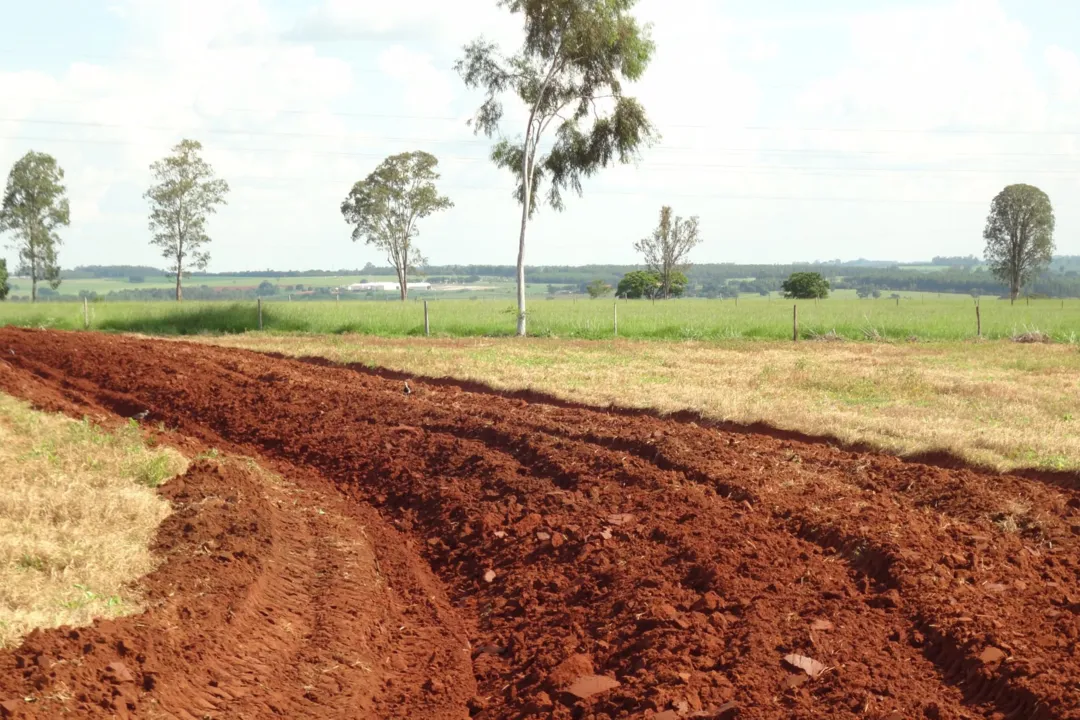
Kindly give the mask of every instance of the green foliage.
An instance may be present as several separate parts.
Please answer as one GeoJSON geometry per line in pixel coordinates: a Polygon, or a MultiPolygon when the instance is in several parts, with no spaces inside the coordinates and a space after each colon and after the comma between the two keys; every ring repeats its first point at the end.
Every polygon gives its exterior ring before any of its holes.
{"type": "MultiPolygon", "coordinates": [[[[800,331],[805,335],[834,333],[846,339],[862,341],[870,337],[902,342],[914,335],[923,341],[962,340],[975,337],[976,328],[972,300],[968,295],[905,294],[903,303],[858,301],[853,291],[841,291],[823,301],[799,303],[800,331]]],[[[747,294],[738,303],[701,299],[677,299],[653,303],[647,299],[619,301],[619,337],[678,341],[690,339],[716,341],[753,338],[790,341],[792,331],[791,304],[747,294]]],[[[298,302],[263,301],[265,332],[273,334],[315,333],[405,337],[423,337],[423,308],[420,302],[298,302]]],[[[100,303],[94,307],[94,330],[169,335],[234,334],[255,331],[258,319],[254,300],[241,303],[212,302],[100,303]]],[[[1055,342],[1077,344],[1080,321],[1080,300],[1036,300],[1015,305],[982,297],[982,337],[989,339],[1009,338],[1032,327],[1051,335],[1055,342]]],[[[502,312],[509,303],[466,299],[441,299],[430,304],[432,331],[441,337],[482,337],[509,336],[515,333],[514,315],[502,312]]],[[[566,299],[537,303],[530,309],[531,333],[563,338],[600,339],[612,337],[611,308],[607,303],[566,299]]],[[[81,303],[0,303],[0,324],[77,330],[83,328],[81,303]]]]}
{"type": "Polygon", "coordinates": [[[388,260],[397,273],[402,302],[408,298],[408,273],[416,270],[427,262],[413,242],[418,233],[418,221],[438,211],[454,207],[448,197],[438,195],[435,182],[440,177],[436,170],[439,160],[427,152],[417,151],[388,157],[365,179],[356,183],[340,208],[346,222],[355,226],[351,235],[354,242],[360,240],[385,252],[388,260]]]}
{"type": "Polygon", "coordinates": [[[1027,184],[1015,184],[1006,187],[994,198],[984,232],[986,243],[985,256],[994,275],[1009,287],[1010,297],[1014,301],[1024,286],[1050,264],[1053,255],[1055,219],[1050,199],[1042,190],[1027,184]]]}
{"type": "Polygon", "coordinates": [[[256,295],[259,297],[267,297],[275,295],[278,293],[278,286],[267,280],[263,280],[256,289],[256,295]]]}
{"type": "Polygon", "coordinates": [[[659,276],[661,285],[660,293],[664,297],[671,297],[673,284],[676,275],[682,275],[689,265],[686,258],[691,250],[702,242],[699,233],[699,218],[696,216],[686,219],[676,216],[673,219],[671,207],[665,206],[661,208],[659,224],[651,236],[638,241],[634,249],[643,254],[648,268],[659,276]]]}
{"type": "Polygon", "coordinates": [[[656,273],[649,271],[632,271],[624,276],[617,286],[616,293],[619,297],[631,299],[652,298],[660,291],[660,277],[656,273]]]}
{"type": "Polygon", "coordinates": [[[671,272],[670,280],[669,293],[668,297],[673,298],[682,297],[686,292],[689,285],[689,281],[686,275],[681,272],[671,272]]]}
{"type": "Polygon", "coordinates": [[[45,280],[54,291],[61,283],[60,269],[57,257],[57,248],[62,242],[57,229],[70,224],[70,208],[63,183],[64,173],[53,157],[47,154],[30,151],[14,164],[10,172],[0,211],[0,234],[10,231],[14,236],[12,247],[17,251],[21,266],[32,279],[31,301],[37,300],[37,283],[45,280]]]}
{"type": "Polygon", "coordinates": [[[881,291],[873,286],[864,285],[857,288],[856,291],[857,295],[860,299],[871,298],[881,298],[881,291]]]}
{"type": "Polygon", "coordinates": [[[0,258],[0,301],[4,300],[7,296],[10,289],[8,282],[8,275],[6,259],[0,258]]]}
{"type": "Polygon", "coordinates": [[[828,297],[830,284],[819,272],[795,272],[781,286],[786,298],[793,299],[812,299],[828,297]]]}
{"type": "Polygon", "coordinates": [[[658,136],[639,101],[623,93],[623,83],[641,78],[655,50],[647,27],[642,28],[630,13],[637,0],[499,0],[499,5],[524,18],[524,41],[515,55],[504,57],[497,46],[480,38],[467,46],[455,68],[469,88],[482,88],[487,96],[471,122],[476,130],[492,137],[498,133],[504,112],[501,95],[511,91],[529,112],[523,138],[498,140],[490,155],[495,164],[510,171],[517,180],[515,195],[522,208],[518,263],[518,334],[525,335],[524,251],[527,222],[538,208],[541,189],[547,183],[546,200],[553,209],[561,210],[566,189],[582,194],[582,180],[615,162],[628,163],[637,158],[640,148],[653,142],[658,136]],[[554,140],[541,148],[549,129],[554,140]]]}
{"type": "Polygon", "coordinates": [[[209,254],[204,248],[211,240],[206,231],[207,217],[217,212],[217,206],[225,204],[229,187],[226,181],[215,177],[212,167],[201,158],[202,145],[197,141],[185,139],[173,148],[173,154],[150,165],[156,183],[143,195],[150,203],[149,228],[154,234],[151,244],[161,248],[163,257],[169,261],[171,273],[175,275],[176,285],[175,297],[178,302],[182,300],[182,276],[192,268],[205,268],[209,261],[209,254]]]}
{"type": "Polygon", "coordinates": [[[591,298],[599,298],[611,294],[613,287],[602,280],[598,279],[589,283],[586,287],[586,289],[591,298]]]}
{"type": "MultiPolygon", "coordinates": [[[[617,296],[632,299],[648,298],[653,299],[663,296],[663,280],[660,274],[654,271],[634,271],[627,273],[619,283],[616,292],[617,296]]],[[[685,275],[680,272],[672,272],[670,280],[670,284],[668,297],[681,297],[685,292],[688,285],[688,280],[685,275]]]]}

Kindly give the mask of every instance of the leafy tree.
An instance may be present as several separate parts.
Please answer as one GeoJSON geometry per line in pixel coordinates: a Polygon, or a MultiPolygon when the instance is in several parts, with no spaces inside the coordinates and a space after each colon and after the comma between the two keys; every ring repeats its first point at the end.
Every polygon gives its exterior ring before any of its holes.
{"type": "MultiPolygon", "coordinates": [[[[661,276],[654,270],[628,272],[620,281],[616,290],[618,296],[632,299],[647,298],[654,299],[660,296],[663,286],[661,276]]],[[[685,275],[680,272],[674,272],[671,277],[670,296],[678,297],[684,294],[689,282],[685,275]]]]}
{"type": "Polygon", "coordinates": [[[357,182],[341,206],[341,211],[346,221],[354,226],[352,240],[364,239],[366,243],[386,252],[390,264],[395,268],[399,282],[401,300],[406,301],[408,290],[408,273],[427,263],[413,243],[418,233],[417,221],[438,211],[453,207],[449,198],[439,195],[434,183],[440,175],[435,171],[439,160],[429,153],[418,151],[389,156],[364,180],[357,182]]]}
{"type": "Polygon", "coordinates": [[[647,27],[641,27],[629,13],[638,0],[498,0],[498,5],[524,17],[523,46],[512,56],[503,56],[496,45],[481,38],[468,45],[455,68],[469,88],[482,88],[487,95],[471,124],[490,138],[498,132],[503,115],[502,95],[510,91],[524,104],[528,117],[523,138],[499,140],[490,155],[497,166],[510,170],[517,179],[516,198],[522,207],[517,258],[517,334],[526,335],[525,243],[527,224],[538,207],[541,188],[547,181],[547,201],[555,211],[563,208],[562,191],[569,189],[582,194],[582,180],[616,161],[627,164],[636,158],[641,147],[651,143],[657,136],[639,101],[623,94],[623,83],[641,78],[655,49],[647,27]],[[550,130],[554,141],[540,148],[550,130]]]}
{"type": "Polygon", "coordinates": [[[661,279],[661,296],[670,297],[673,274],[685,271],[689,265],[686,259],[689,251],[702,242],[699,233],[699,220],[696,216],[686,219],[677,216],[673,218],[671,207],[665,206],[661,208],[659,224],[650,237],[644,238],[635,243],[635,249],[643,255],[650,270],[658,274],[661,279]]]}
{"type": "Polygon", "coordinates": [[[830,283],[818,272],[794,272],[781,286],[786,298],[793,299],[804,299],[827,298],[830,287],[830,283]]]}
{"type": "Polygon", "coordinates": [[[9,232],[14,234],[12,248],[17,250],[21,268],[31,279],[31,302],[36,301],[38,294],[37,284],[45,280],[54,291],[61,284],[60,269],[57,258],[57,248],[62,242],[56,229],[70,224],[70,209],[63,180],[64,172],[53,157],[47,154],[30,151],[14,164],[10,172],[0,212],[0,233],[9,232]]]}
{"type": "Polygon", "coordinates": [[[660,279],[656,274],[650,271],[633,271],[626,274],[620,281],[615,292],[618,296],[632,299],[651,298],[657,294],[661,286],[660,279]]]}
{"type": "Polygon", "coordinates": [[[10,290],[10,287],[8,283],[8,275],[7,264],[5,259],[0,258],[0,301],[4,300],[7,296],[10,290]]]}
{"type": "Polygon", "coordinates": [[[1021,289],[1051,262],[1055,244],[1053,238],[1055,218],[1049,197],[1041,190],[1031,185],[1015,184],[1006,187],[993,200],[984,233],[986,243],[985,256],[994,275],[1008,286],[1011,303],[1015,301],[1021,289]]]}
{"type": "Polygon", "coordinates": [[[682,297],[686,292],[689,286],[689,280],[685,274],[676,271],[671,274],[670,279],[669,293],[667,297],[682,297]]]}
{"type": "Polygon", "coordinates": [[[209,261],[209,253],[202,249],[211,239],[206,232],[207,217],[217,212],[217,206],[227,204],[225,197],[230,190],[226,180],[216,178],[212,167],[201,158],[202,145],[197,141],[184,139],[172,149],[173,154],[150,165],[156,183],[143,195],[150,203],[149,228],[154,234],[151,244],[160,247],[163,255],[169,262],[169,271],[176,279],[175,300],[182,302],[182,277],[193,268],[205,268],[209,261]]]}
{"type": "Polygon", "coordinates": [[[607,295],[611,293],[613,289],[611,286],[602,280],[598,279],[589,283],[586,287],[586,289],[591,298],[596,299],[607,295]]]}
{"type": "Polygon", "coordinates": [[[267,280],[263,280],[258,286],[255,292],[258,297],[266,297],[274,295],[278,293],[278,286],[267,280]]]}
{"type": "Polygon", "coordinates": [[[880,298],[881,294],[880,290],[872,286],[868,286],[864,285],[857,288],[856,291],[858,298],[863,299],[870,297],[875,298],[880,298]]]}

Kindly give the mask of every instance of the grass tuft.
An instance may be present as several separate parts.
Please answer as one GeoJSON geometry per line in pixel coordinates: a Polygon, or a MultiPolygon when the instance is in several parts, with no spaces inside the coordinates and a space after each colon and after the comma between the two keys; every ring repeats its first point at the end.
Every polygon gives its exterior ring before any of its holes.
{"type": "Polygon", "coordinates": [[[110,433],[92,423],[34,411],[27,404],[0,393],[0,470],[4,479],[0,486],[0,648],[14,646],[30,629],[87,624],[95,617],[127,614],[139,610],[139,596],[128,583],[153,569],[155,561],[148,549],[149,541],[170,508],[152,489],[185,469],[187,461],[172,449],[147,449],[137,425],[130,424],[110,433]]]}

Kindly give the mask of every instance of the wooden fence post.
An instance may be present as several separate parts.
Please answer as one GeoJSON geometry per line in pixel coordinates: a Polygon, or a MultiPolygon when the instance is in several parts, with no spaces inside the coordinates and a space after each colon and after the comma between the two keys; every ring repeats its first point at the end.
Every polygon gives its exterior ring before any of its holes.
{"type": "Polygon", "coordinates": [[[614,336],[618,338],[618,329],[617,304],[617,300],[613,305],[613,324],[614,336]]]}
{"type": "Polygon", "coordinates": [[[90,321],[89,322],[88,303],[88,298],[84,296],[83,299],[83,307],[84,325],[84,329],[89,329],[90,321]]]}
{"type": "Polygon", "coordinates": [[[257,299],[258,323],[258,328],[261,332],[263,329],[263,321],[262,302],[261,297],[257,299]]]}
{"type": "Polygon", "coordinates": [[[423,301],[424,315],[424,328],[425,336],[430,336],[430,330],[429,313],[428,302],[426,299],[423,301]]]}
{"type": "Polygon", "coordinates": [[[896,302],[896,306],[898,307],[899,306],[900,298],[899,296],[895,298],[896,302]]]}
{"type": "Polygon", "coordinates": [[[798,320],[797,303],[793,307],[793,341],[796,342],[798,341],[798,320]]]}
{"type": "Polygon", "coordinates": [[[981,339],[982,335],[981,332],[981,314],[979,305],[977,303],[976,307],[977,329],[977,337],[981,339]]]}

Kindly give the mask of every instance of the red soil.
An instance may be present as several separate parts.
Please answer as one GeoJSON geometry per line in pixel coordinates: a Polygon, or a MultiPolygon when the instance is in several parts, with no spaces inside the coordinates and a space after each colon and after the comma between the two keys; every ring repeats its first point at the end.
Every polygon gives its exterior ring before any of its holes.
{"type": "Polygon", "coordinates": [[[160,532],[170,560],[146,581],[152,608],[143,615],[79,630],[35,633],[19,651],[0,654],[0,698],[53,697],[61,686],[85,707],[120,689],[132,717],[614,717],[865,718],[1080,718],[1080,492],[1034,480],[904,462],[896,458],[649,417],[549,405],[415,381],[407,396],[401,382],[353,370],[194,344],[97,335],[1,329],[0,387],[48,408],[129,416],[147,408],[146,425],[166,424],[166,441],[195,442],[257,457],[297,484],[295,505],[254,476],[197,466],[177,492],[227,499],[219,508],[187,501],[160,532]],[[230,546],[228,563],[198,553],[175,525],[188,513],[215,513],[194,534],[230,546]],[[135,683],[118,683],[105,666],[117,659],[121,639],[135,683]],[[376,572],[342,570],[377,557],[376,572]],[[260,532],[245,530],[245,513],[257,515],[260,532]],[[149,686],[139,656],[152,663],[149,686]],[[85,643],[94,651],[75,662],[85,643]]]}

